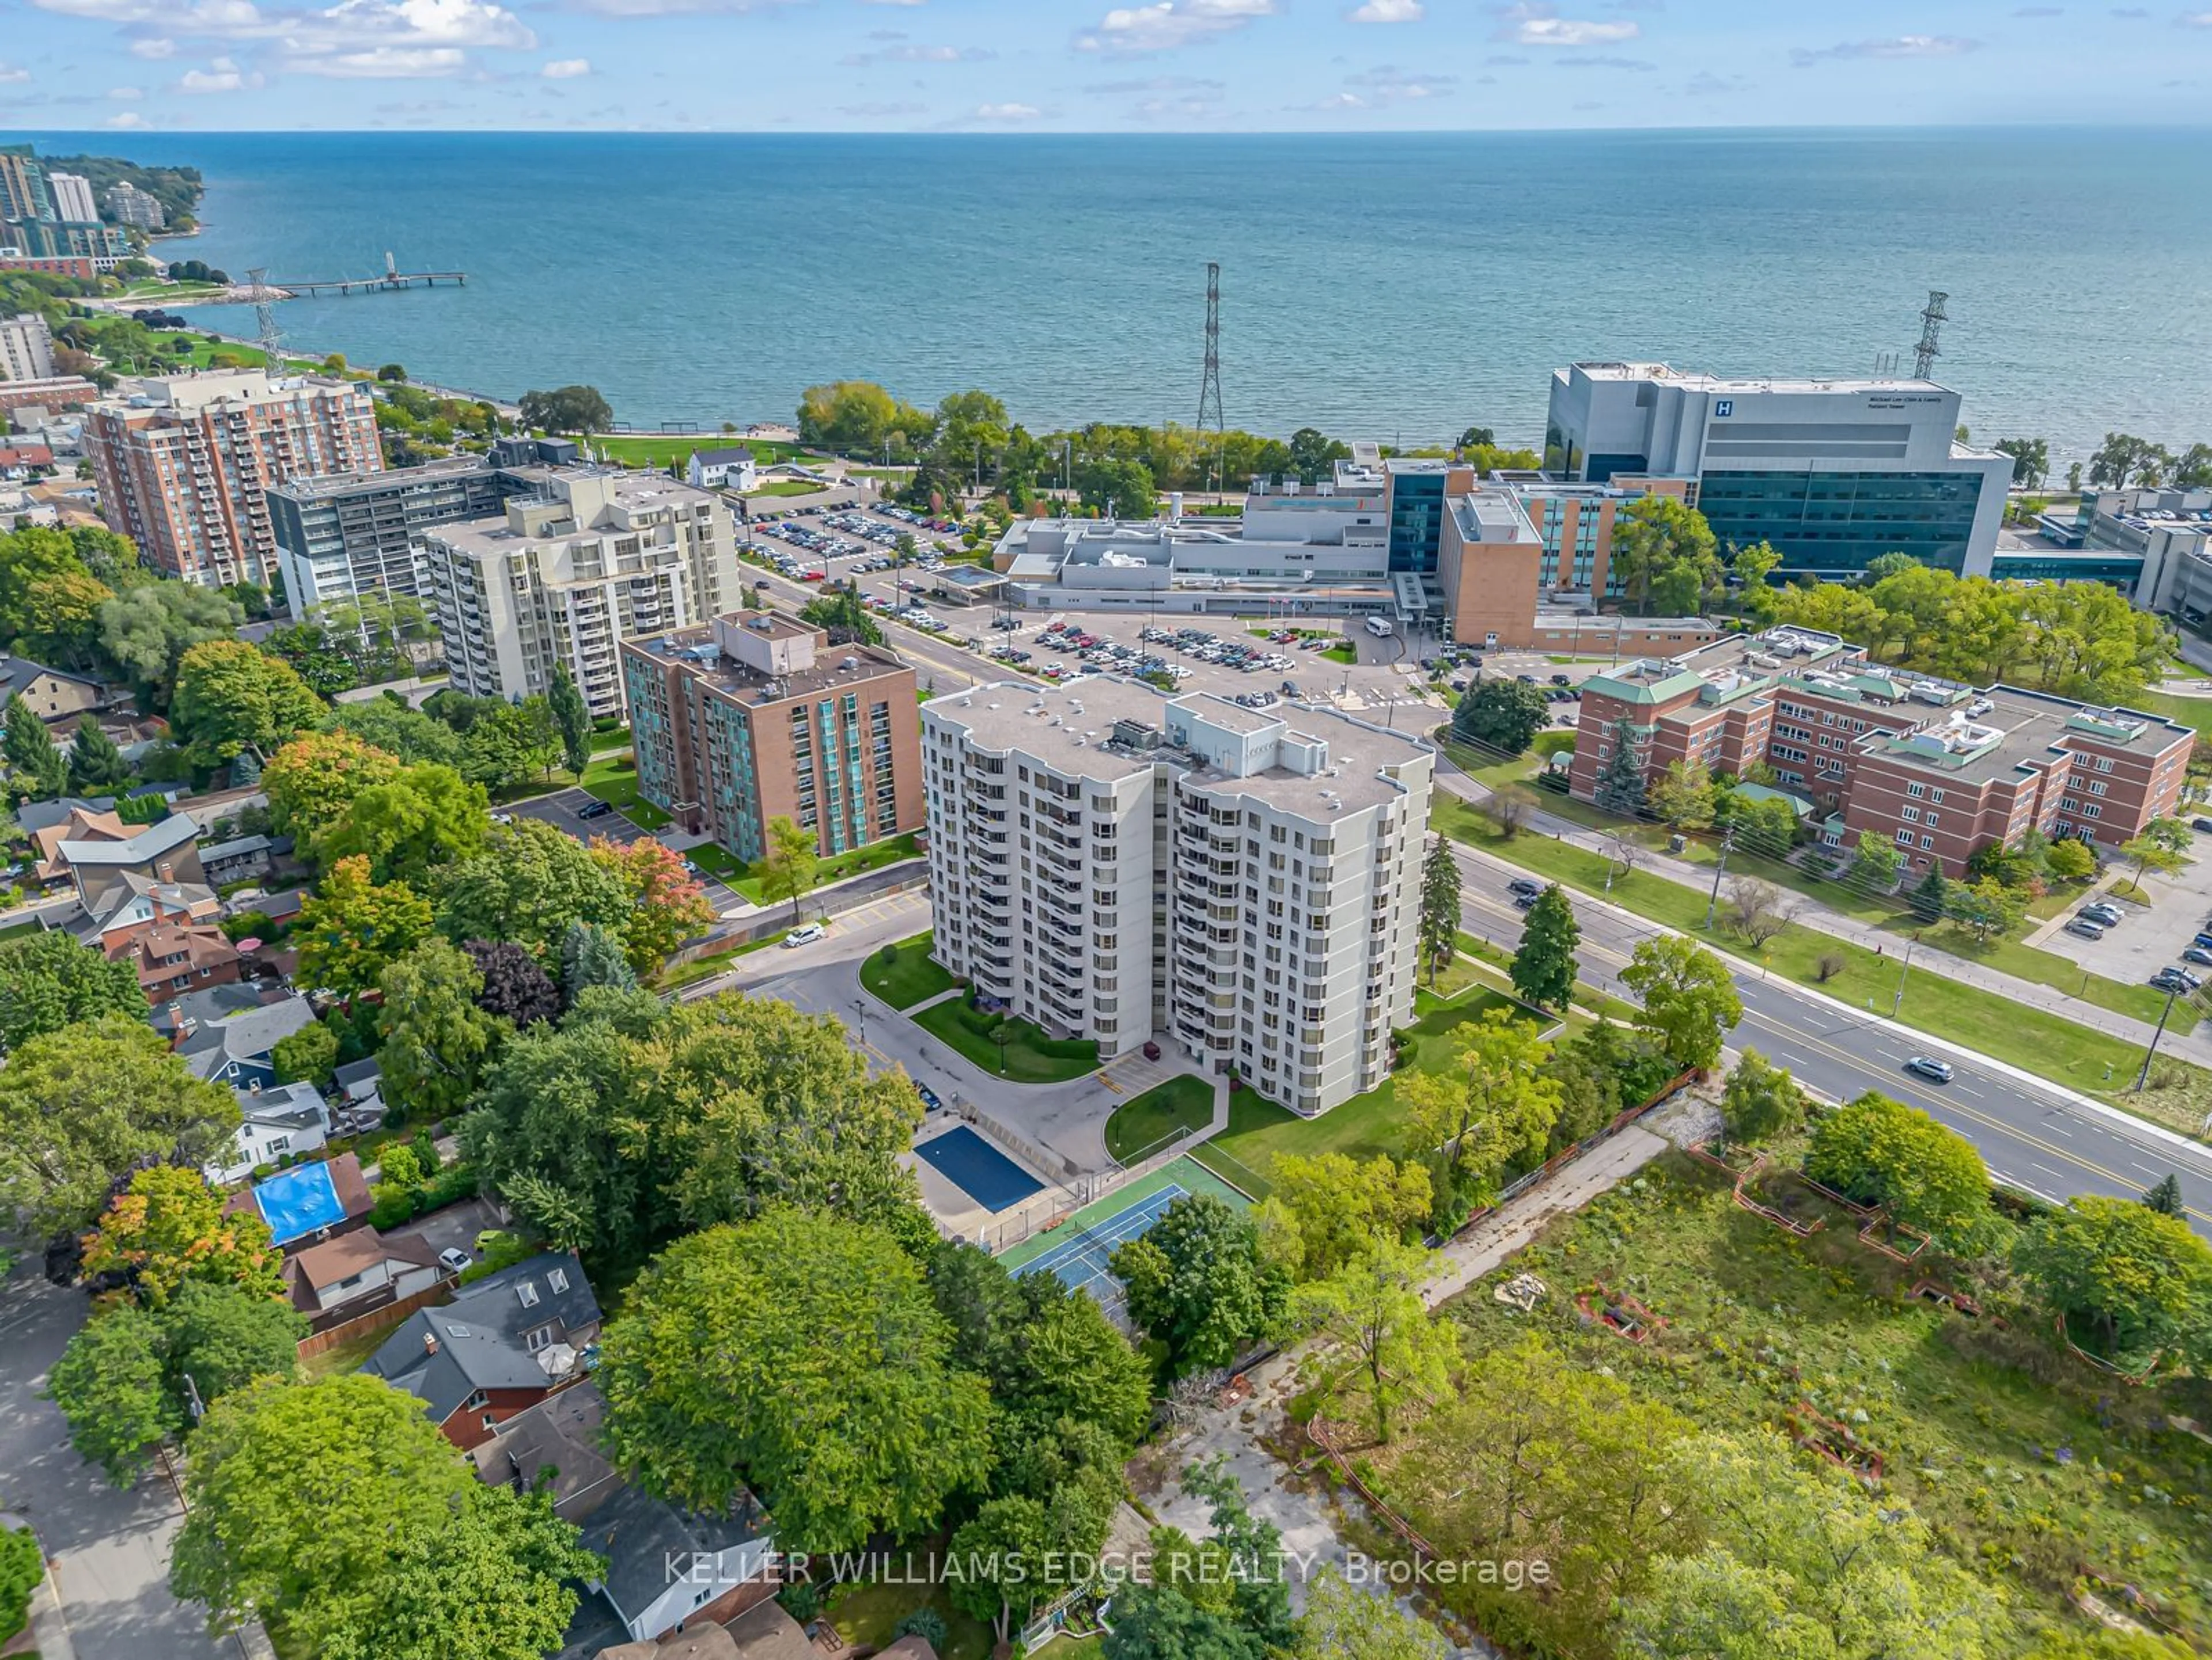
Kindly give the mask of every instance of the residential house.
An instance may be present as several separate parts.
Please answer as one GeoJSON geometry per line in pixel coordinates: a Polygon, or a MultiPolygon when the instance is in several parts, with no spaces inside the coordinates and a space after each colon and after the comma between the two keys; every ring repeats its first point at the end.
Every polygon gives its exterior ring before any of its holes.
{"type": "Polygon", "coordinates": [[[446,1275],[429,1244],[418,1237],[382,1235],[371,1226],[362,1228],[286,1255],[283,1268],[287,1293],[295,1309],[307,1317],[315,1330],[324,1330],[432,1288],[446,1275]]]}
{"type": "Polygon", "coordinates": [[[65,722],[73,725],[82,714],[97,712],[117,702],[117,694],[98,678],[43,665],[19,655],[0,653],[0,704],[20,694],[42,721],[52,726],[65,722]]]}
{"type": "Polygon", "coordinates": [[[201,1024],[191,1013],[180,1012],[174,1018],[173,1043],[194,1076],[238,1089],[275,1084],[274,1048],[284,1038],[315,1023],[315,1012],[304,998],[288,993],[274,1002],[261,1002],[201,1024]]]}
{"type": "Polygon", "coordinates": [[[241,978],[243,969],[240,952],[212,919],[219,907],[210,891],[156,887],[123,907],[125,915],[135,915],[142,901],[149,914],[143,927],[103,927],[99,943],[110,961],[131,961],[149,1002],[241,978]]]}
{"type": "Polygon", "coordinates": [[[756,459],[750,448],[738,447],[694,451],[688,460],[686,480],[696,488],[726,488],[744,493],[757,487],[758,477],[756,459]]]}
{"type": "MultiPolygon", "coordinates": [[[[747,1609],[772,1606],[774,1546],[764,1512],[749,1493],[726,1512],[708,1515],[684,1511],[625,1481],[600,1449],[605,1402],[595,1382],[584,1381],[506,1420],[471,1450],[481,1480],[527,1492],[544,1485],[558,1516],[579,1526],[584,1545],[608,1561],[605,1578],[592,1586],[614,1613],[629,1643],[600,1648],[572,1641],[571,1650],[622,1657],[643,1654],[664,1660],[672,1651],[654,1643],[674,1632],[690,1638],[747,1609]]],[[[596,1629],[599,1609],[580,1609],[571,1639],[596,1629]]]]}
{"type": "Polygon", "coordinates": [[[273,869],[276,843],[269,836],[255,835],[242,836],[200,848],[199,856],[208,882],[219,887],[264,876],[273,869]]]}
{"type": "Polygon", "coordinates": [[[275,1244],[286,1247],[300,1240],[334,1238],[363,1226],[373,1204],[356,1155],[348,1152],[333,1159],[301,1165],[268,1178],[233,1196],[225,1205],[226,1214],[252,1210],[268,1222],[275,1244]]]}
{"type": "Polygon", "coordinates": [[[582,1352],[596,1341],[602,1316],[592,1287],[574,1253],[546,1253],[527,1259],[461,1289],[449,1305],[417,1311],[398,1328],[362,1368],[416,1395],[446,1437],[466,1450],[490,1437],[500,1423],[584,1376],[582,1352]]]}
{"type": "Polygon", "coordinates": [[[284,1157],[315,1151],[325,1146],[331,1128],[331,1111],[320,1091],[310,1083],[290,1083],[264,1090],[258,1085],[234,1091],[241,1110],[241,1123],[235,1135],[232,1158],[206,1166],[208,1178],[217,1185],[226,1185],[284,1157]]]}
{"type": "Polygon", "coordinates": [[[386,1110],[380,1093],[381,1085],[380,1062],[373,1055],[337,1067],[333,1074],[333,1086],[339,1095],[337,1110],[344,1119],[357,1122],[380,1121],[386,1110]]]}
{"type": "Polygon", "coordinates": [[[200,827],[189,814],[171,814],[158,823],[141,827],[125,824],[112,812],[88,812],[80,806],[58,824],[32,832],[41,857],[41,877],[49,870],[69,877],[87,911],[97,909],[106,892],[129,875],[159,882],[204,885],[205,879],[196,849],[200,827]]]}
{"type": "Polygon", "coordinates": [[[813,1651],[798,1625],[787,1614],[782,1618],[797,1634],[798,1648],[741,1650],[727,1628],[714,1624],[697,1625],[672,1633],[657,1642],[624,1643],[599,1650],[599,1660],[812,1660],[813,1651]]]}
{"type": "Polygon", "coordinates": [[[151,1006],[149,1025],[174,1049],[181,1036],[290,996],[283,991],[267,997],[258,988],[246,983],[230,982],[186,994],[179,998],[151,1006]]]}

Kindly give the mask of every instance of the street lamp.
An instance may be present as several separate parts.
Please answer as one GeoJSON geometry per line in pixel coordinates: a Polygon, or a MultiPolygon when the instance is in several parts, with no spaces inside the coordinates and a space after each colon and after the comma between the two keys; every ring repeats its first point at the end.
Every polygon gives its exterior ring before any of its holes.
{"type": "Polygon", "coordinates": [[[866,1013],[865,1000],[855,1000],[852,1006],[860,1017],[860,1041],[864,1045],[867,1043],[866,1026],[866,1013]]]}

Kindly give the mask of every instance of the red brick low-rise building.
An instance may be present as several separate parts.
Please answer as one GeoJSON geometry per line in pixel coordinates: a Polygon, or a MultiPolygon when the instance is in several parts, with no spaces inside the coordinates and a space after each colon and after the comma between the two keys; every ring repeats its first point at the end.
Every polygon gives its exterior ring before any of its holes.
{"type": "Polygon", "coordinates": [[[1759,635],[1734,635],[1674,658],[1632,662],[1585,682],[1570,791],[1590,800],[1618,743],[1628,742],[1647,784],[1678,760],[1735,775],[1763,763],[1783,788],[1814,806],[1826,842],[1848,847],[1868,833],[1896,845],[1908,871],[1961,875],[1971,855],[1991,843],[2016,843],[2028,830],[2085,841],[2108,855],[2154,820],[2176,812],[2195,733],[2153,713],[2099,707],[2002,684],[1984,689],[1871,665],[1863,648],[1831,635],[1785,626],[1759,635]]]}

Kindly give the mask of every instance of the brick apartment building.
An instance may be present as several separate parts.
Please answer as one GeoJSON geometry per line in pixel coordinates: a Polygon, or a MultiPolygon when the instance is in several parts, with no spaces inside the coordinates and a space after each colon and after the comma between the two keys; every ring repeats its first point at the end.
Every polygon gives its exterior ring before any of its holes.
{"type": "Polygon", "coordinates": [[[117,396],[94,404],[84,423],[84,444],[98,483],[101,512],[110,528],[131,536],[155,569],[180,580],[217,587],[244,581],[268,586],[279,553],[265,492],[295,477],[383,468],[372,394],[353,381],[314,376],[273,380],[258,369],[135,380],[120,382],[117,396]]]}
{"type": "Polygon", "coordinates": [[[914,670],[881,647],[830,645],[826,632],[778,613],[738,611],[697,626],[621,642],[623,694],[630,714],[639,792],[693,834],[704,832],[737,857],[750,863],[768,851],[767,823],[782,816],[814,832],[818,852],[826,857],[919,829],[925,822],[917,684],[914,670]]]}
{"type": "Polygon", "coordinates": [[[1758,763],[1771,767],[1780,787],[1810,805],[1824,842],[1847,847],[1868,832],[1895,844],[1911,871],[1961,875],[1971,854],[1992,842],[2015,842],[2028,829],[2088,842],[2106,854],[2177,808],[2195,733],[2156,714],[2098,707],[2002,684],[1984,690],[1870,664],[1863,648],[1818,631],[1784,626],[1758,635],[1733,635],[1674,658],[1629,663],[1585,682],[1570,792],[1589,800],[1625,718],[1646,783],[1680,759],[1735,775],[1758,763]]]}

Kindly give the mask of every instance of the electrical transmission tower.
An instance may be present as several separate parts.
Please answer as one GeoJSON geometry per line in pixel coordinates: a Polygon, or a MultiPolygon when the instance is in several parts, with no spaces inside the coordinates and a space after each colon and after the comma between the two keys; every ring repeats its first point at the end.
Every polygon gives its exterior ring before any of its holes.
{"type": "Polygon", "coordinates": [[[1921,314],[1923,325],[1923,333],[1916,349],[1915,379],[1925,380],[1930,378],[1936,360],[1941,354],[1939,341],[1942,325],[1947,320],[1946,302],[1948,297],[1946,292],[1930,290],[1927,306],[1921,314]]]}
{"type": "Polygon", "coordinates": [[[1218,434],[1225,430],[1219,374],[1219,264],[1209,263],[1206,267],[1206,302],[1202,383],[1196,425],[1201,432],[1210,428],[1218,434]]]}
{"type": "Polygon", "coordinates": [[[1218,491],[1220,483],[1219,471],[1225,442],[1225,428],[1219,376],[1219,264],[1210,261],[1206,266],[1206,301],[1204,356],[1200,396],[1195,429],[1202,435],[1210,425],[1216,436],[1215,485],[1218,491]]]}
{"type": "Polygon", "coordinates": [[[274,310],[275,292],[268,286],[264,267],[248,270],[250,299],[254,307],[257,321],[258,343],[264,354],[266,371],[273,375],[280,366],[281,332],[276,320],[274,310]]]}

